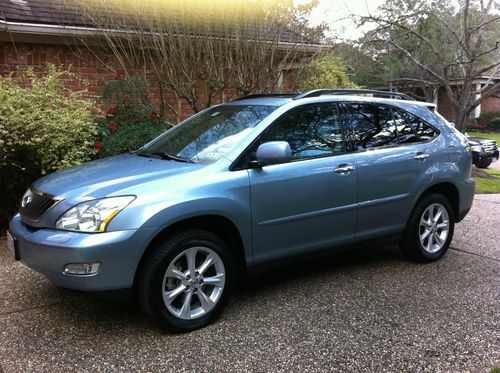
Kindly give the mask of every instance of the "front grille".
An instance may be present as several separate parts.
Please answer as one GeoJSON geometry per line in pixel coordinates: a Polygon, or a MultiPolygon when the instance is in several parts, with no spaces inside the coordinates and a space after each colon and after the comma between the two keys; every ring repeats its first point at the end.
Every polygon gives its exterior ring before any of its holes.
{"type": "Polygon", "coordinates": [[[497,144],[494,142],[488,142],[490,143],[486,143],[482,144],[483,147],[486,153],[492,153],[499,149],[498,148],[497,144]]]}
{"type": "Polygon", "coordinates": [[[49,209],[57,203],[57,200],[53,198],[53,196],[36,191],[32,190],[31,201],[24,207],[21,206],[20,211],[22,217],[35,221],[39,220],[42,215],[49,209]]]}

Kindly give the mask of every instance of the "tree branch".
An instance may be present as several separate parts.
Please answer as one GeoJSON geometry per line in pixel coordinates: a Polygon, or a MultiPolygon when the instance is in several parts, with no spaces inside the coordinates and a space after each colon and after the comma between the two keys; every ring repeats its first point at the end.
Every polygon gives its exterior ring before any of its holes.
{"type": "Polygon", "coordinates": [[[470,104],[466,107],[468,113],[472,110],[487,98],[491,97],[492,96],[498,92],[500,92],[500,81],[499,81],[494,84],[491,84],[486,86],[481,89],[480,93],[480,97],[476,99],[470,104]]]}

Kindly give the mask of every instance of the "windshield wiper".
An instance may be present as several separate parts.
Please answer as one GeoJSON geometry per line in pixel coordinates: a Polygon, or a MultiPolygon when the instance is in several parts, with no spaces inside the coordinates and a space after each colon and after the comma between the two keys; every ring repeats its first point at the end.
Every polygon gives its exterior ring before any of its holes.
{"type": "Polygon", "coordinates": [[[149,157],[154,156],[159,157],[162,159],[188,163],[195,163],[195,162],[189,159],[173,155],[163,152],[153,152],[149,153],[136,153],[140,156],[144,156],[149,157]]]}

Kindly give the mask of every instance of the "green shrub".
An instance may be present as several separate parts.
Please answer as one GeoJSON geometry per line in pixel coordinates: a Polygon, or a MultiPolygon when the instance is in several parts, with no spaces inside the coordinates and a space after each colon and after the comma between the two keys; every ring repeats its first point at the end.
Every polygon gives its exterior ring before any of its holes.
{"type": "Polygon", "coordinates": [[[121,108],[146,106],[151,107],[148,95],[148,87],[147,82],[142,76],[125,76],[121,70],[118,70],[115,75],[115,79],[107,82],[100,88],[99,95],[99,102],[105,107],[110,107],[121,108]]]}
{"type": "Polygon", "coordinates": [[[0,231],[6,224],[7,218],[15,212],[17,203],[27,187],[36,179],[45,174],[90,160],[95,154],[93,147],[96,128],[93,123],[91,109],[93,105],[86,97],[87,91],[70,92],[63,88],[63,79],[74,78],[67,71],[60,71],[50,65],[47,76],[39,77],[30,69],[17,78],[10,76],[0,77],[0,176],[3,192],[0,204],[0,231]]]}
{"type": "Polygon", "coordinates": [[[118,154],[134,150],[145,144],[172,126],[157,114],[154,107],[149,101],[147,91],[147,82],[140,76],[124,76],[118,73],[116,79],[108,82],[101,88],[99,98],[101,105],[107,108],[104,116],[96,120],[98,131],[95,145],[99,158],[118,154]]]}
{"type": "Polygon", "coordinates": [[[500,112],[496,111],[498,112],[490,112],[482,113],[478,119],[477,120],[477,124],[486,127],[483,129],[488,129],[496,131],[500,131],[500,112]]]}
{"type": "Polygon", "coordinates": [[[100,157],[105,157],[131,151],[137,149],[159,135],[171,126],[153,112],[145,109],[134,107],[136,108],[107,109],[107,116],[97,119],[98,134],[95,146],[100,157]]]}

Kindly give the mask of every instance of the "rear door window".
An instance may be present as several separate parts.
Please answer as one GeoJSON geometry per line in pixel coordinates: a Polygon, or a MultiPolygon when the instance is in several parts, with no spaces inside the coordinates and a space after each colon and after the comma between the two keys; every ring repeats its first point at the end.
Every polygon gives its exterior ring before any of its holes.
{"type": "Polygon", "coordinates": [[[382,105],[362,103],[348,103],[347,106],[346,116],[348,128],[350,133],[349,137],[350,145],[352,151],[367,149],[384,146],[399,146],[397,132],[397,123],[393,114],[392,108],[382,105]]]}

